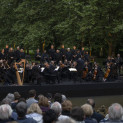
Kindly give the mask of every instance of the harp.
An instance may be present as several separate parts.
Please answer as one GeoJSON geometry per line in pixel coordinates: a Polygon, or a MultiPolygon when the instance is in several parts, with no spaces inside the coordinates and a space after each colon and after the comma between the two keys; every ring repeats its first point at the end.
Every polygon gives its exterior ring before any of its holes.
{"type": "Polygon", "coordinates": [[[15,62],[15,66],[16,72],[17,81],[18,85],[22,86],[24,81],[25,65],[26,61],[25,59],[21,59],[21,61],[19,63],[15,62]],[[17,65],[22,65],[23,67],[18,69],[17,65]],[[20,75],[21,72],[21,77],[20,75]]]}

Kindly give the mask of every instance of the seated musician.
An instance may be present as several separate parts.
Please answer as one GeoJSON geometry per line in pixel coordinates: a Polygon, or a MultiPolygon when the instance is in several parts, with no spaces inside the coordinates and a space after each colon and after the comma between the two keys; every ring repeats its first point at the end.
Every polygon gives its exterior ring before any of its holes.
{"type": "Polygon", "coordinates": [[[47,62],[44,63],[45,68],[43,72],[45,79],[47,84],[51,84],[51,81],[54,85],[55,81],[54,78],[56,77],[55,72],[52,66],[47,62]]]}
{"type": "Polygon", "coordinates": [[[97,82],[101,81],[100,82],[102,81],[103,73],[100,66],[99,65],[99,64],[95,62],[94,65],[94,66],[92,70],[92,80],[97,82]]]}

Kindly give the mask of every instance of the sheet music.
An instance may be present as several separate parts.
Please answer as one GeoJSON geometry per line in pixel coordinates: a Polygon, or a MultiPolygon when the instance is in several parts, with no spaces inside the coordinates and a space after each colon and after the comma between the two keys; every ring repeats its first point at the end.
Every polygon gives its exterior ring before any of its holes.
{"type": "Polygon", "coordinates": [[[43,72],[45,68],[43,66],[41,69],[41,72],[43,72]]]}
{"type": "Polygon", "coordinates": [[[75,68],[69,68],[69,71],[73,71],[77,72],[77,69],[75,68]]]}
{"type": "Polygon", "coordinates": [[[59,70],[59,66],[57,66],[54,71],[58,71],[59,70]]]}

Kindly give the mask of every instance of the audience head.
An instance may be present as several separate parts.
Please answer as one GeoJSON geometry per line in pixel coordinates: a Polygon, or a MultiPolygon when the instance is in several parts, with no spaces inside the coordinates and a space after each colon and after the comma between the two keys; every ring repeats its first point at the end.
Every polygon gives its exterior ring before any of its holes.
{"type": "Polygon", "coordinates": [[[6,104],[11,105],[11,99],[8,98],[4,98],[1,103],[2,104],[6,104]]]}
{"type": "Polygon", "coordinates": [[[74,120],[70,118],[68,118],[55,122],[58,123],[76,123],[76,121],[74,121],[74,120]]]}
{"type": "Polygon", "coordinates": [[[62,102],[63,102],[67,99],[65,95],[62,95],[62,102]]]}
{"type": "Polygon", "coordinates": [[[7,94],[6,98],[8,98],[12,101],[10,102],[14,101],[14,94],[8,93],[10,94],[7,94]]]}
{"type": "Polygon", "coordinates": [[[1,105],[0,108],[0,119],[3,120],[7,120],[11,117],[12,113],[13,112],[11,107],[9,106],[11,105],[5,104],[3,105],[1,105]]]}
{"type": "Polygon", "coordinates": [[[14,94],[15,100],[19,100],[21,96],[19,93],[20,92],[14,92],[14,94]]]}
{"type": "Polygon", "coordinates": [[[79,121],[83,121],[84,119],[84,113],[82,109],[83,108],[78,107],[74,107],[71,111],[70,115],[74,120],[79,121]]]}
{"type": "Polygon", "coordinates": [[[65,100],[62,104],[62,110],[69,111],[72,109],[72,102],[69,100],[65,100]]]}
{"type": "Polygon", "coordinates": [[[31,97],[35,97],[36,95],[36,91],[35,90],[31,90],[30,89],[29,94],[30,99],[31,97]]]}
{"type": "Polygon", "coordinates": [[[62,103],[62,95],[60,93],[56,93],[54,96],[54,102],[57,102],[62,103]]]}
{"type": "Polygon", "coordinates": [[[37,103],[32,103],[34,104],[31,104],[29,108],[27,110],[27,114],[34,113],[42,114],[42,111],[37,103]]]}
{"type": "Polygon", "coordinates": [[[49,105],[48,98],[47,98],[43,96],[39,98],[39,103],[38,101],[40,107],[41,106],[49,107],[49,105]]]}
{"type": "Polygon", "coordinates": [[[91,108],[95,108],[95,103],[94,99],[88,99],[87,102],[87,104],[89,104],[93,107],[91,108]]]}
{"type": "Polygon", "coordinates": [[[123,109],[121,105],[117,103],[115,103],[111,105],[108,110],[109,115],[109,119],[114,121],[117,120],[121,120],[123,113],[123,109]]]}
{"type": "Polygon", "coordinates": [[[58,102],[54,102],[53,104],[52,102],[51,109],[54,110],[58,117],[60,115],[62,111],[62,107],[60,103],[58,102]]]}
{"type": "Polygon", "coordinates": [[[25,102],[26,104],[26,102],[25,98],[21,98],[17,101],[20,102],[25,102]]]}
{"type": "Polygon", "coordinates": [[[91,117],[93,113],[93,111],[92,106],[88,104],[85,104],[81,106],[81,107],[83,111],[85,116],[87,117],[91,117]]]}
{"type": "Polygon", "coordinates": [[[27,111],[27,104],[24,102],[23,101],[19,102],[16,106],[16,111],[18,115],[18,117],[22,118],[26,115],[27,111]]]}
{"type": "Polygon", "coordinates": [[[43,119],[44,123],[52,123],[56,122],[58,117],[55,112],[56,111],[49,109],[51,110],[46,111],[44,115],[43,114],[43,119]]]}

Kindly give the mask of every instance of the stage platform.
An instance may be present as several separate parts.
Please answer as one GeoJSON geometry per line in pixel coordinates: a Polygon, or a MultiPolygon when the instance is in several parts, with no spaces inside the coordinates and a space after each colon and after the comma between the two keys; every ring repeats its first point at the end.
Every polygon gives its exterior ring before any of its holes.
{"type": "Polygon", "coordinates": [[[25,84],[22,86],[13,86],[15,85],[7,86],[0,86],[0,100],[4,98],[8,93],[12,93],[16,91],[18,91],[22,96],[26,98],[28,95],[28,91],[31,89],[35,89],[37,91],[37,95],[42,94],[47,95],[45,94],[50,93],[54,94],[58,92],[64,94],[69,97],[74,97],[97,96],[115,95],[122,95],[123,93],[123,79],[118,79],[120,80],[109,82],[81,82],[83,83],[77,82],[75,83],[71,81],[65,81],[59,84],[44,84],[44,83],[41,85],[33,85],[25,84]]]}

